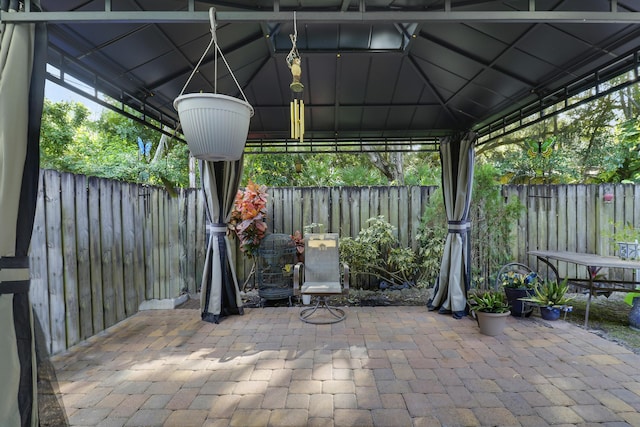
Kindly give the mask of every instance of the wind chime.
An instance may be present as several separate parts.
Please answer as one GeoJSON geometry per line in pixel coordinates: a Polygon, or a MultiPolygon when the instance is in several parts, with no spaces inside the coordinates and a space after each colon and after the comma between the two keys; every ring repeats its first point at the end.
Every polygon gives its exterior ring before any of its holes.
{"type": "Polygon", "coordinates": [[[290,34],[290,38],[292,42],[292,48],[286,58],[286,60],[292,74],[292,83],[289,85],[292,93],[292,99],[290,103],[291,139],[299,139],[300,142],[303,142],[304,128],[304,110],[303,91],[304,87],[300,80],[302,71],[301,64],[301,58],[297,48],[297,28],[296,13],[294,10],[294,34],[290,34]]]}

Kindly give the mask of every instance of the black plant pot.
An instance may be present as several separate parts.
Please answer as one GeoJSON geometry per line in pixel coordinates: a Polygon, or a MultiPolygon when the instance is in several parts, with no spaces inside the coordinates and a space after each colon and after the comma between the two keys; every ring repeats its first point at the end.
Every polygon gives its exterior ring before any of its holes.
{"type": "Polygon", "coordinates": [[[549,320],[554,321],[559,319],[561,312],[562,311],[558,308],[550,307],[546,306],[542,306],[540,307],[540,311],[541,317],[545,320],[549,320]]]}
{"type": "Polygon", "coordinates": [[[505,294],[511,311],[511,315],[517,317],[529,317],[533,311],[533,307],[527,306],[525,302],[518,299],[528,297],[532,295],[532,291],[528,289],[504,288],[505,294]]]}
{"type": "Polygon", "coordinates": [[[640,331],[640,297],[634,297],[632,300],[633,305],[628,317],[629,319],[630,327],[635,330],[640,331]]]}

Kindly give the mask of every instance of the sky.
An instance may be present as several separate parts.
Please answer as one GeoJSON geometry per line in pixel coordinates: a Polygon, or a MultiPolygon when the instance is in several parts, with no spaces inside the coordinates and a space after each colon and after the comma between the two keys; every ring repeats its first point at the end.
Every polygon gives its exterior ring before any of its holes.
{"type": "MultiPolygon", "coordinates": [[[[76,93],[58,85],[46,79],[45,88],[45,98],[46,98],[54,102],[67,101],[72,101],[79,102],[88,107],[92,114],[92,119],[95,119],[99,117],[104,108],[98,104],[76,93]]],[[[72,84],[85,91],[93,94],[93,89],[89,87],[66,75],[65,79],[68,83],[72,84]]],[[[59,76],[58,71],[54,68],[47,65],[47,71],[54,75],[59,76]]]]}

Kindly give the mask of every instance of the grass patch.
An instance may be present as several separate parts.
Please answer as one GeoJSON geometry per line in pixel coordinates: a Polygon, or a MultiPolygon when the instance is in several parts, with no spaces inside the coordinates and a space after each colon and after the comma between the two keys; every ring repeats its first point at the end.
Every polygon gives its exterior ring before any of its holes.
{"type": "MultiPolygon", "coordinates": [[[[588,328],[594,331],[605,338],[618,343],[629,349],[635,353],[640,354],[640,332],[629,328],[628,317],[631,307],[623,301],[625,294],[619,293],[614,293],[609,298],[602,296],[592,298],[590,306],[588,328]]],[[[584,319],[587,299],[586,295],[579,294],[570,302],[573,307],[573,312],[568,314],[566,320],[581,327],[584,325],[584,319]]]]}

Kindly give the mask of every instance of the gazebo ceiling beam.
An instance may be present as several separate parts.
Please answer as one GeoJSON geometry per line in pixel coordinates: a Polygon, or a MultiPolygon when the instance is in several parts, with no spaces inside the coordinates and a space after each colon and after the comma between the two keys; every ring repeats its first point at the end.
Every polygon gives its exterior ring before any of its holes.
{"type": "Polygon", "coordinates": [[[327,154],[331,153],[354,154],[369,152],[439,152],[439,138],[434,136],[410,139],[368,139],[358,138],[348,141],[326,138],[320,138],[301,143],[297,141],[263,141],[249,140],[246,144],[245,155],[286,154],[327,154]]]}
{"type": "MultiPolygon", "coordinates": [[[[438,23],[486,22],[493,23],[593,23],[640,24],[640,12],[596,11],[457,11],[311,11],[299,10],[295,12],[298,21],[308,23],[366,23],[385,22],[438,23]]],[[[200,23],[209,22],[209,11],[63,11],[61,12],[46,12],[0,13],[0,21],[8,23],[44,22],[55,23],[150,23],[156,24],[169,23],[200,23]]],[[[216,11],[216,20],[221,23],[289,22],[292,18],[292,11],[267,12],[259,11],[216,11]]]]}

